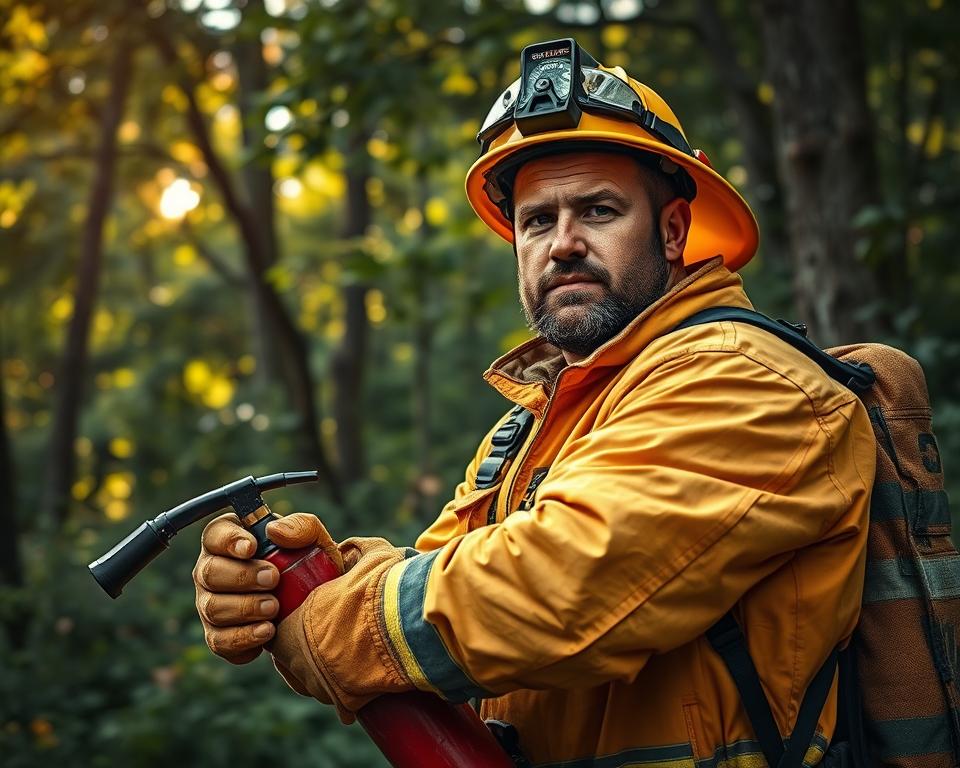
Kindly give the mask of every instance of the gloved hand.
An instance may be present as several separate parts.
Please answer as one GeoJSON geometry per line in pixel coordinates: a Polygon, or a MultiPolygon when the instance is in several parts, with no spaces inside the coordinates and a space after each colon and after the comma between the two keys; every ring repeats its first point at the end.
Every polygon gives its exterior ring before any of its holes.
{"type": "MultiPolygon", "coordinates": [[[[207,525],[202,536],[202,549],[193,572],[196,591],[196,605],[204,630],[206,642],[211,651],[234,664],[245,664],[259,656],[263,647],[275,634],[275,626],[269,620],[276,616],[279,606],[278,601],[270,592],[280,580],[277,568],[267,561],[250,559],[256,550],[256,542],[252,534],[242,527],[236,514],[230,513],[217,518],[207,525]]],[[[318,519],[310,514],[294,514],[267,525],[267,535],[282,548],[297,548],[317,543],[342,568],[342,558],[336,545],[318,519]]]]}
{"type": "Polygon", "coordinates": [[[368,607],[378,605],[386,572],[413,551],[399,548],[380,538],[353,538],[345,541],[339,547],[345,570],[344,575],[314,589],[301,606],[280,623],[275,639],[269,646],[277,669],[292,688],[298,692],[335,705],[342,721],[347,724],[355,721],[354,713],[373,698],[384,693],[412,690],[416,687],[394,661],[373,618],[377,614],[368,607]]]}

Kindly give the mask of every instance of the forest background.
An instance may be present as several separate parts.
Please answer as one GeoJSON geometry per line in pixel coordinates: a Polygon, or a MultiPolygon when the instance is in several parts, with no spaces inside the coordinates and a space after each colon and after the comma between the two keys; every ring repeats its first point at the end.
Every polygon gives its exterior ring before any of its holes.
{"type": "Polygon", "coordinates": [[[480,378],[488,362],[528,336],[517,301],[513,257],[475,218],[461,190],[481,120],[503,87],[518,75],[518,51],[530,42],[574,35],[592,55],[656,87],[678,113],[689,137],[749,199],[761,222],[762,249],[742,275],[758,309],[805,322],[822,345],[872,338],[900,346],[924,363],[950,489],[957,499],[960,445],[960,276],[955,211],[960,201],[960,100],[958,96],[960,5],[942,0],[575,0],[95,0],[0,2],[0,531],[0,752],[5,766],[379,765],[377,754],[358,727],[342,728],[329,709],[290,693],[265,659],[237,669],[208,654],[194,611],[190,573],[201,529],[189,530],[114,603],[92,581],[84,566],[146,518],[241,475],[319,467],[323,483],[271,494],[276,512],[313,511],[340,537],[360,531],[407,543],[438,513],[483,434],[508,407],[480,378]]]}

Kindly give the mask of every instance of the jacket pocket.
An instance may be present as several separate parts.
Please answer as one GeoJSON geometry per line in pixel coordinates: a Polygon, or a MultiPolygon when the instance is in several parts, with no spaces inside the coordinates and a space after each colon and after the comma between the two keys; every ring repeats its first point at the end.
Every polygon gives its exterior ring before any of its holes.
{"type": "Polygon", "coordinates": [[[490,487],[474,490],[449,503],[446,511],[455,513],[458,522],[456,535],[464,534],[488,524],[488,513],[491,506],[495,502],[503,481],[501,481],[490,487]]]}
{"type": "Polygon", "coordinates": [[[709,751],[709,746],[706,744],[703,725],[700,714],[699,703],[695,700],[686,700],[682,704],[683,717],[694,759],[698,761],[713,755],[709,751]]]}

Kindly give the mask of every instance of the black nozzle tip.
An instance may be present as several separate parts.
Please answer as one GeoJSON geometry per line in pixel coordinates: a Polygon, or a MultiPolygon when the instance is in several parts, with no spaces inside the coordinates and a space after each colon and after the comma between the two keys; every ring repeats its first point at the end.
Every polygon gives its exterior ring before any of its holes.
{"type": "Polygon", "coordinates": [[[145,522],[103,556],[89,564],[88,568],[97,582],[113,599],[120,595],[125,584],[166,548],[169,544],[149,523],[145,522]]]}

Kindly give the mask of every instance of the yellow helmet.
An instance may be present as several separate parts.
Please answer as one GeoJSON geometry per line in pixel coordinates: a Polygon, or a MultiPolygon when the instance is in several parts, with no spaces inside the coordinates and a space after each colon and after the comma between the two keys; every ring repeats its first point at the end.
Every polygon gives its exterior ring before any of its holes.
{"type": "Polygon", "coordinates": [[[722,254],[725,265],[734,271],[749,261],[756,252],[759,236],[756,220],[748,204],[727,180],[713,170],[705,153],[690,148],[679,122],[666,102],[650,88],[629,77],[621,67],[604,68],[570,38],[526,46],[521,54],[521,77],[505,90],[491,109],[478,135],[482,153],[467,173],[466,188],[469,201],[483,222],[507,241],[513,243],[513,227],[510,218],[510,190],[505,188],[504,175],[531,158],[560,151],[589,151],[594,144],[597,149],[633,149],[656,155],[660,170],[673,179],[678,193],[691,201],[692,220],[683,259],[687,266],[722,254]]]}

